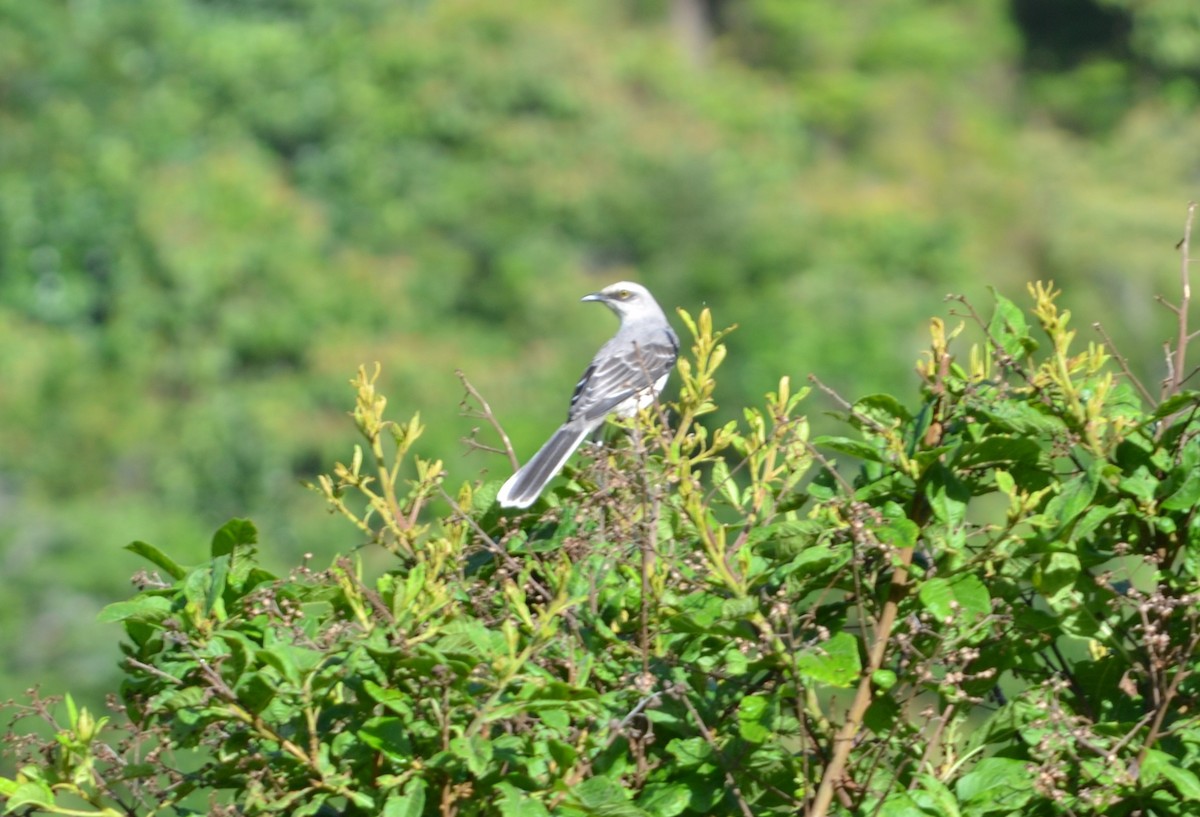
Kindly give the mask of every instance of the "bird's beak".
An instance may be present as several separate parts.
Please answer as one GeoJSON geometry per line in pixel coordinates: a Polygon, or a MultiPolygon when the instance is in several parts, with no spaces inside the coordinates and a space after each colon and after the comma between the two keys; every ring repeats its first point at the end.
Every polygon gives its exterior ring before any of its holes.
{"type": "Polygon", "coordinates": [[[581,302],[602,301],[608,300],[603,292],[595,292],[581,297],[581,302]]]}

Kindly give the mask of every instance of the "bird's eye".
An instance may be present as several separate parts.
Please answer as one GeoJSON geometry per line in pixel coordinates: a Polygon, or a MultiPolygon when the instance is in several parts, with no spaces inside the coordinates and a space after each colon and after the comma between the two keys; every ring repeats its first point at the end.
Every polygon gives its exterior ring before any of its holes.
{"type": "Polygon", "coordinates": [[[627,300],[631,295],[630,291],[622,289],[617,293],[617,297],[622,300],[627,300]]]}

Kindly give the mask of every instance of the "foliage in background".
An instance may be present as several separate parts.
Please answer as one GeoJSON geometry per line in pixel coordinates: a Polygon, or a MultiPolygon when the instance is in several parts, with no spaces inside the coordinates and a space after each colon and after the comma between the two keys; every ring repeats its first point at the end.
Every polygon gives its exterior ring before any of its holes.
{"type": "Polygon", "coordinates": [[[1187,815],[1200,799],[1200,515],[1200,393],[1185,390],[1188,294],[1178,306],[1180,337],[1161,396],[1151,395],[1106,347],[1081,341],[1053,286],[1031,285],[1029,315],[1001,295],[985,322],[965,298],[956,302],[954,327],[934,319],[915,406],[881,393],[849,403],[816,381],[840,405],[841,434],[813,438],[786,376],[761,406],[715,428],[697,422],[716,409],[716,373],[726,357],[725,332],[713,332],[709,312],[682,317],[694,342],[679,367],[680,401],[646,411],[612,445],[594,448],[531,513],[506,517],[494,503],[498,481],[468,482],[450,495],[443,464],[415,453],[421,423],[388,421],[375,377],[360,370],[354,418],[366,444],[314,487],[394,562],[378,580],[367,581],[357,555],[276,578],[258,565],[255,527],[235,519],[214,536],[209,561],[187,568],[145,542],[129,546],[153,565],[139,594],[104,611],[127,631],[121,704],[110,723],[68,702],[66,720],[40,698],[16,713],[55,724],[51,743],[9,733],[21,770],[0,785],[12,813],[106,814],[483,815],[931,815],[1187,815]]]}
{"type": "MultiPolygon", "coordinates": [[[[567,387],[611,326],[575,305],[578,296],[621,277],[644,279],[665,305],[712,306],[743,328],[731,340],[739,362],[722,376],[727,406],[748,405],[786,374],[815,371],[846,394],[902,389],[930,299],[952,290],[979,296],[983,279],[1011,294],[1036,275],[1070,286],[1080,310],[1105,317],[1139,373],[1159,367],[1151,294],[1164,288],[1155,259],[1173,241],[1177,203],[1194,196],[1200,134],[1196,92],[1197,25],[1187,0],[1076,2],[1066,20],[1046,13],[1048,2],[755,0],[701,3],[715,10],[708,65],[697,69],[681,56],[665,2],[494,3],[483,0],[147,0],[121,3],[0,0],[0,428],[0,557],[13,589],[0,604],[10,638],[0,652],[0,698],[35,682],[93,677],[97,691],[111,679],[107,629],[81,623],[80,612],[120,595],[131,561],[112,567],[115,547],[130,536],[177,543],[181,560],[200,560],[208,531],[230,516],[252,515],[273,543],[262,558],[277,571],[307,550],[330,558],[341,533],[298,489],[348,444],[336,382],[363,360],[383,360],[388,394],[407,411],[442,412],[457,396],[459,367],[487,394],[524,455],[560,417],[567,387]]],[[[449,461],[470,422],[443,420],[416,445],[449,461]]]]}

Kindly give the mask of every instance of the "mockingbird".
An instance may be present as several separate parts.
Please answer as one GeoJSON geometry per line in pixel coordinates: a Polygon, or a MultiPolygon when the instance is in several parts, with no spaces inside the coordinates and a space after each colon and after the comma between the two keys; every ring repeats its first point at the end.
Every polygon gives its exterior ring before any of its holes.
{"type": "Polygon", "coordinates": [[[644,286],[629,282],[618,282],[580,300],[601,302],[617,314],[621,322],[618,332],[601,347],[579,381],[571,399],[567,420],[523,467],[505,482],[497,495],[500,506],[523,508],[533,503],[550,480],[554,478],[581,442],[611,414],[628,417],[651,404],[664,387],[678,354],[678,339],[657,302],[644,286]]]}

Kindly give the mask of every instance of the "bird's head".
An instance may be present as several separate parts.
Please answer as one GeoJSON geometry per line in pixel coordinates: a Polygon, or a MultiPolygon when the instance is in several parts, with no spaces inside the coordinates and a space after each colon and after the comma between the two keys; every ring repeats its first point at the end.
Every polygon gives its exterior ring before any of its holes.
{"type": "Polygon", "coordinates": [[[586,302],[590,301],[601,302],[622,318],[630,314],[637,314],[651,309],[658,310],[657,304],[647,289],[641,285],[633,282],[621,281],[610,285],[597,292],[586,295],[581,300],[586,302]]]}

